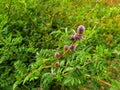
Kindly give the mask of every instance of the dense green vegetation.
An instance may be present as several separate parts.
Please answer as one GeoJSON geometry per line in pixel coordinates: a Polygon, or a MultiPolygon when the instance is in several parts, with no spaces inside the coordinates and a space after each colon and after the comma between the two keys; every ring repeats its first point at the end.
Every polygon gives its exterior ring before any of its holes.
{"type": "Polygon", "coordinates": [[[0,90],[53,90],[120,90],[120,28],[120,5],[110,5],[104,2],[98,0],[98,2],[95,0],[0,0],[0,62],[0,90]],[[85,29],[84,33],[82,33],[83,39],[79,39],[75,41],[70,40],[72,36],[76,33],[79,25],[84,25],[85,29]],[[75,50],[71,49],[71,45],[75,45],[75,50]],[[68,49],[66,51],[64,45],[68,45],[68,49]],[[57,55],[54,54],[57,52],[57,55]]]}

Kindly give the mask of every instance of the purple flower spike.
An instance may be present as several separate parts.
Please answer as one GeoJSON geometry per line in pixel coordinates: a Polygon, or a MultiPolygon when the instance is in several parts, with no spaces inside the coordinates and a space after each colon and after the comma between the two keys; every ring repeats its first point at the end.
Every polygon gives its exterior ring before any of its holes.
{"type": "Polygon", "coordinates": [[[76,47],[75,45],[70,45],[70,47],[69,47],[71,51],[75,51],[76,47]]]}
{"type": "Polygon", "coordinates": [[[55,55],[54,56],[58,58],[60,57],[60,53],[59,52],[55,52],[55,55]]]}
{"type": "Polygon", "coordinates": [[[64,47],[64,51],[67,51],[68,50],[68,46],[66,44],[64,47]]]}
{"type": "Polygon", "coordinates": [[[77,33],[82,34],[83,34],[84,30],[85,32],[85,27],[83,25],[79,25],[81,26],[78,26],[77,31],[77,33]]]}
{"type": "Polygon", "coordinates": [[[71,41],[75,41],[76,40],[75,36],[72,36],[71,39],[71,41]]]}

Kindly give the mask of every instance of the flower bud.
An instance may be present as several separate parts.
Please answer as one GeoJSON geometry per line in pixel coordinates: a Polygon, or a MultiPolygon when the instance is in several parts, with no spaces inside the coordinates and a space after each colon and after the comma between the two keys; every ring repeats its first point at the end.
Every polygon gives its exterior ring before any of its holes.
{"type": "Polygon", "coordinates": [[[70,40],[73,41],[77,40],[76,39],[75,36],[72,36],[70,40]]]}
{"type": "Polygon", "coordinates": [[[74,35],[75,39],[83,39],[83,36],[81,34],[77,33],[74,35]]]}
{"type": "Polygon", "coordinates": [[[84,62],[84,65],[88,64],[86,63],[88,62],[84,62]]]}
{"type": "Polygon", "coordinates": [[[79,39],[79,36],[81,36],[77,33],[74,35],[75,39],[79,39]]]}
{"type": "Polygon", "coordinates": [[[91,59],[89,57],[88,62],[91,62],[91,59]]]}
{"type": "Polygon", "coordinates": [[[68,46],[66,44],[64,47],[64,51],[67,51],[68,50],[68,46]]]}
{"type": "Polygon", "coordinates": [[[77,33],[82,34],[83,34],[84,30],[85,32],[85,27],[83,25],[79,25],[81,26],[78,26],[77,31],[77,33]]]}
{"type": "Polygon", "coordinates": [[[57,74],[53,72],[52,73],[51,71],[51,75],[54,76],[57,74]]]}
{"type": "Polygon", "coordinates": [[[80,66],[76,66],[76,69],[79,70],[80,70],[80,66]]]}
{"type": "Polygon", "coordinates": [[[71,51],[75,51],[76,47],[75,45],[70,45],[70,47],[69,47],[71,51]]]}
{"type": "Polygon", "coordinates": [[[59,62],[56,62],[55,65],[57,67],[59,67],[59,62]]]}
{"type": "Polygon", "coordinates": [[[60,57],[60,53],[59,52],[55,52],[55,55],[54,56],[58,58],[60,57]]]}

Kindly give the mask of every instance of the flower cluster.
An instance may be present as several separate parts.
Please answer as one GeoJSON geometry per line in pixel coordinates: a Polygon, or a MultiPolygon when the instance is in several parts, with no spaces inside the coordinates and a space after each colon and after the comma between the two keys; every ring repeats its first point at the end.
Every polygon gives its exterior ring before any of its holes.
{"type": "Polygon", "coordinates": [[[83,32],[85,31],[85,27],[83,25],[79,25],[81,26],[78,26],[77,30],[77,34],[76,32],[71,38],[71,41],[75,41],[79,39],[83,39],[83,32]]]}
{"type": "MultiPolygon", "coordinates": [[[[85,31],[85,27],[83,25],[79,25],[81,26],[78,26],[77,31],[70,39],[71,41],[75,41],[81,39],[83,39],[83,32],[85,31]]],[[[69,45],[71,46],[66,45],[63,47],[64,53],[62,54],[58,53],[60,52],[55,52],[55,55],[54,56],[59,59],[60,58],[66,53],[64,52],[70,51],[68,50],[73,51],[77,50],[76,49],[76,45],[74,44],[69,45]]],[[[59,66],[59,62],[56,62],[55,65],[57,68],[59,66]]]]}
{"type": "Polygon", "coordinates": [[[60,57],[60,53],[59,52],[55,52],[55,55],[54,56],[58,58],[60,57]]]}

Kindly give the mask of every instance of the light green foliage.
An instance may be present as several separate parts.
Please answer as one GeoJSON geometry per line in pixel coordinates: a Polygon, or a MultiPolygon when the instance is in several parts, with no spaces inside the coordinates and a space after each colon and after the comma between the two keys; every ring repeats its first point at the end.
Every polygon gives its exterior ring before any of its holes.
{"type": "Polygon", "coordinates": [[[120,34],[120,6],[118,5],[114,6],[110,6],[101,1],[102,2],[96,2],[96,0],[0,0],[0,61],[0,90],[36,90],[39,88],[43,88],[43,90],[84,90],[82,89],[91,90],[100,90],[102,86],[107,90],[120,90],[119,84],[120,72],[119,67],[120,69],[120,34]],[[83,35],[85,39],[74,42],[70,41],[71,36],[75,34],[77,30],[78,25],[84,25],[86,29],[83,35]],[[70,51],[66,54],[63,50],[64,44],[69,46],[74,43],[77,46],[75,51],[70,51]],[[59,52],[62,57],[57,59],[54,55],[55,52],[59,52]],[[56,62],[60,63],[56,66],[56,62]]]}
{"type": "Polygon", "coordinates": [[[119,90],[120,88],[120,82],[116,80],[112,80],[112,84],[113,86],[109,89],[112,90],[119,90]]]}

